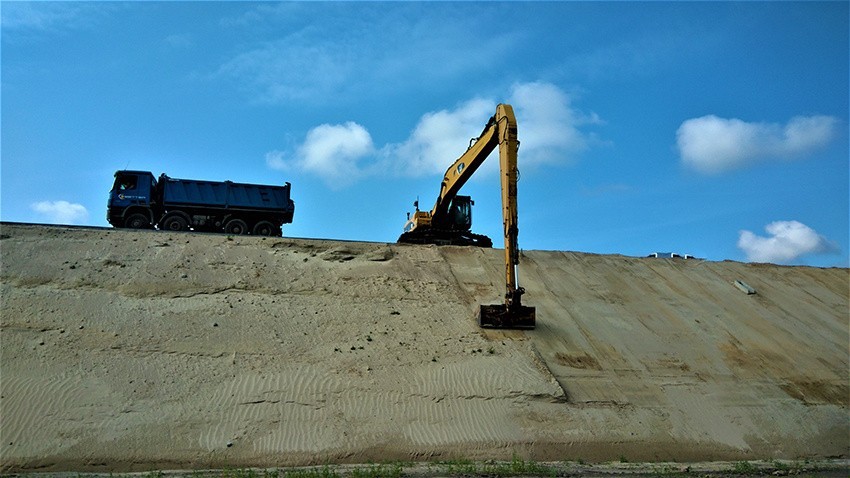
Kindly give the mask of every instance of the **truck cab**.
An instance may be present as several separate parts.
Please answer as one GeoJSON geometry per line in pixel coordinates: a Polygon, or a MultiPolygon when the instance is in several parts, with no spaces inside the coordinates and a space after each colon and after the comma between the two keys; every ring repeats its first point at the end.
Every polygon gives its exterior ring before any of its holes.
{"type": "Polygon", "coordinates": [[[155,205],[154,197],[157,185],[156,179],[151,172],[143,171],[136,171],[123,170],[115,172],[115,180],[109,195],[107,207],[107,222],[116,227],[146,228],[151,226],[153,222],[153,214],[152,209],[155,205]]]}

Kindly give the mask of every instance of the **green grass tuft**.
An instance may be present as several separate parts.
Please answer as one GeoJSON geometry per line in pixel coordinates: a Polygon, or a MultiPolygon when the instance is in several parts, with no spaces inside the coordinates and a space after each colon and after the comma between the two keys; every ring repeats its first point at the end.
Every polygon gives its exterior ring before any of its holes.
{"type": "Polygon", "coordinates": [[[533,461],[528,461],[518,457],[514,457],[510,462],[487,462],[481,463],[468,460],[458,460],[439,462],[439,464],[442,468],[442,473],[448,476],[475,476],[498,477],[535,476],[557,476],[557,469],[553,467],[542,465],[533,461]]]}
{"type": "Polygon", "coordinates": [[[281,478],[339,478],[340,476],[335,470],[326,465],[321,468],[298,469],[290,470],[286,470],[281,478]]]}
{"type": "Polygon", "coordinates": [[[757,470],[756,466],[752,463],[745,461],[741,461],[734,464],[732,468],[732,472],[739,474],[751,474],[756,472],[757,470]]]}
{"type": "Polygon", "coordinates": [[[372,465],[367,468],[357,468],[351,471],[348,476],[351,478],[401,478],[403,467],[399,462],[394,464],[382,464],[372,465]]]}

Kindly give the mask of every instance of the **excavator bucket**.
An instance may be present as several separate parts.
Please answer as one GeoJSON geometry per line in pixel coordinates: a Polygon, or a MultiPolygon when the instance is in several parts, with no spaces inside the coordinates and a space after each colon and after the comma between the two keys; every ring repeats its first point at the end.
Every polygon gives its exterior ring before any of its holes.
{"type": "Polygon", "coordinates": [[[509,308],[506,304],[497,304],[485,305],[481,304],[476,314],[480,328],[486,328],[517,329],[534,329],[536,321],[536,311],[535,307],[524,306],[520,305],[509,308]]]}

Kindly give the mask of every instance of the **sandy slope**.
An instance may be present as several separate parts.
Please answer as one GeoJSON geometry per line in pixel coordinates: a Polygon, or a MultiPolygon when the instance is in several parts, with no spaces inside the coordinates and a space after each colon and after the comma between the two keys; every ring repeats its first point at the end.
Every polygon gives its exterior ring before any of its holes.
{"type": "Polygon", "coordinates": [[[269,466],[399,459],[524,457],[539,460],[701,460],[848,456],[848,300],[849,270],[634,258],[542,251],[526,251],[521,269],[527,304],[537,306],[538,328],[533,331],[481,331],[472,320],[476,304],[498,302],[503,287],[501,250],[143,232],[2,225],[2,327],[0,331],[0,470],[120,470],[173,467],[269,466]],[[738,278],[759,292],[749,297],[731,285],[738,278]]]}

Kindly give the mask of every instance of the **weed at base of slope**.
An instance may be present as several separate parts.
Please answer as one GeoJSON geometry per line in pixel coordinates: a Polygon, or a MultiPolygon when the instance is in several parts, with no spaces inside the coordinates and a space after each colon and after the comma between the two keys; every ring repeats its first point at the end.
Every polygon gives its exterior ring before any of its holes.
{"type": "Polygon", "coordinates": [[[326,465],[320,468],[299,469],[291,470],[286,470],[280,478],[341,478],[337,471],[326,465]]]}
{"type": "Polygon", "coordinates": [[[349,478],[400,478],[403,470],[403,465],[399,463],[393,464],[380,464],[372,465],[366,468],[354,468],[348,475],[349,478]]]}
{"type": "Polygon", "coordinates": [[[442,469],[442,473],[448,476],[489,476],[504,477],[527,476],[557,476],[557,469],[553,467],[540,464],[533,461],[529,461],[516,457],[509,462],[487,462],[481,463],[468,460],[457,460],[438,463],[442,469]]]}
{"type": "Polygon", "coordinates": [[[463,459],[458,460],[444,461],[437,462],[437,465],[441,468],[442,473],[452,476],[465,475],[474,475],[478,474],[478,465],[474,461],[463,459]]]}
{"type": "Polygon", "coordinates": [[[757,467],[752,463],[745,461],[735,462],[732,468],[732,472],[738,474],[751,474],[757,471],[757,467]]]}
{"type": "MultiPolygon", "coordinates": [[[[251,469],[228,469],[222,470],[218,478],[342,478],[335,470],[328,466],[320,468],[307,468],[289,469],[285,470],[281,469],[267,469],[263,470],[251,469]]],[[[196,478],[202,477],[192,477],[196,478]]]]}

